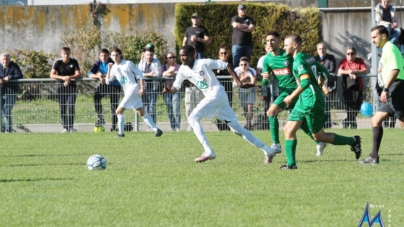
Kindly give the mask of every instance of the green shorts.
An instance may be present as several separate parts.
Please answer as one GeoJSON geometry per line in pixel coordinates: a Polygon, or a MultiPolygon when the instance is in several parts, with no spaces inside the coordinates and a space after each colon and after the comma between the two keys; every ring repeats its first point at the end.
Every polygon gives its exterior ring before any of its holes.
{"type": "Polygon", "coordinates": [[[292,101],[290,105],[286,107],[286,105],[283,101],[287,96],[293,93],[294,89],[289,89],[291,90],[283,90],[281,93],[274,102],[276,105],[284,110],[289,110],[293,109],[295,105],[298,100],[298,98],[296,98],[292,101]]]}
{"type": "Polygon", "coordinates": [[[314,134],[318,132],[323,128],[325,123],[327,119],[327,117],[323,108],[313,108],[309,110],[303,112],[301,108],[294,108],[290,114],[288,121],[302,121],[306,122],[311,133],[314,134]]]}

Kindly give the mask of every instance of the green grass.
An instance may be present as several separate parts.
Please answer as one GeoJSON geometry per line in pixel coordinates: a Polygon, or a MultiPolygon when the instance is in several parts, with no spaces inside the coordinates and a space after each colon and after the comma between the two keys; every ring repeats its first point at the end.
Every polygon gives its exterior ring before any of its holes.
{"type": "MultiPolygon", "coordinates": [[[[155,138],[152,133],[127,133],[125,139],[115,139],[113,133],[33,134],[2,134],[0,154],[0,226],[311,226],[357,226],[367,203],[371,204],[370,213],[372,218],[380,209],[385,225],[400,226],[404,223],[404,180],[404,161],[402,145],[402,131],[397,129],[385,130],[381,151],[381,163],[377,166],[363,166],[358,164],[348,146],[328,146],[322,157],[316,157],[315,144],[300,132],[297,156],[299,170],[282,171],[277,168],[286,162],[284,153],[278,155],[270,165],[263,165],[263,153],[230,132],[208,132],[207,136],[217,155],[215,160],[200,164],[194,163],[193,159],[202,154],[202,148],[193,133],[186,132],[174,133],[167,132],[160,138],[155,138]],[[108,165],[106,171],[88,171],[85,160],[93,153],[100,153],[107,159],[108,165]]],[[[371,130],[333,130],[346,136],[356,133],[362,136],[365,157],[372,148],[371,130]]],[[[256,135],[269,145],[270,139],[267,131],[253,131],[256,135]]]]}

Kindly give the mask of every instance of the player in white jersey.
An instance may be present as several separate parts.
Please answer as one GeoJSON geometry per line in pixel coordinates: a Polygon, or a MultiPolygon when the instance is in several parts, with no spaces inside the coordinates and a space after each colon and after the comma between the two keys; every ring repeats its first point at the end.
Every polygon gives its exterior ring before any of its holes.
{"type": "Polygon", "coordinates": [[[123,113],[125,109],[133,108],[143,119],[148,126],[154,130],[156,137],[160,137],[163,132],[158,128],[149,115],[145,113],[142,101],[139,95],[145,93],[144,89],[143,72],[136,67],[133,62],[122,59],[122,51],[116,47],[111,53],[111,57],[115,64],[109,62],[108,68],[108,72],[106,78],[107,85],[115,79],[119,81],[123,89],[124,93],[124,97],[117,109],[116,113],[118,120],[118,128],[119,132],[116,137],[124,137],[124,117],[123,113]],[[139,78],[139,85],[138,82],[137,75],[139,78]]]}
{"type": "Polygon", "coordinates": [[[238,122],[237,116],[233,111],[229,104],[228,98],[224,88],[217,79],[212,69],[227,69],[239,87],[247,88],[254,85],[247,83],[241,83],[234,71],[232,66],[223,61],[210,59],[195,59],[195,51],[192,46],[186,45],[181,48],[180,53],[182,64],[178,72],[175,80],[173,86],[165,86],[163,92],[175,93],[180,89],[183,81],[187,80],[192,83],[202,91],[205,97],[194,109],[188,118],[188,121],[198,139],[204,148],[204,152],[201,157],[195,159],[196,162],[203,162],[217,157],[208,142],[200,123],[201,118],[210,118],[214,116],[220,120],[224,120],[233,132],[243,137],[247,141],[261,149],[265,155],[265,163],[271,163],[275,155],[275,151],[263,143],[250,132],[242,127],[238,122]]]}

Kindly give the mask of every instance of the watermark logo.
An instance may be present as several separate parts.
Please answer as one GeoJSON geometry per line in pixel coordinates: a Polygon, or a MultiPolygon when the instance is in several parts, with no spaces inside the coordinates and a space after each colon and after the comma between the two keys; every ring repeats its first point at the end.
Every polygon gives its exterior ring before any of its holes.
{"type": "Polygon", "coordinates": [[[385,226],[382,219],[381,213],[380,209],[377,213],[373,218],[373,219],[371,218],[369,208],[369,203],[367,203],[364,213],[358,225],[358,227],[362,227],[364,223],[368,223],[368,226],[371,227],[375,225],[373,224],[379,224],[380,227],[385,227],[385,226]]]}

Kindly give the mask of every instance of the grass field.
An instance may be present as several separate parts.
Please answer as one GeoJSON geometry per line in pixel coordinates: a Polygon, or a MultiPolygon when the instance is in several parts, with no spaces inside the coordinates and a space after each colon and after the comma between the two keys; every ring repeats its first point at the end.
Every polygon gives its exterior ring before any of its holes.
{"type": "MultiPolygon", "coordinates": [[[[300,226],[357,226],[368,202],[372,218],[380,209],[385,226],[400,227],[404,222],[404,160],[402,144],[403,132],[397,129],[385,130],[381,151],[381,163],[377,166],[363,166],[358,164],[348,146],[328,146],[322,157],[316,157],[315,144],[300,132],[297,156],[299,170],[282,171],[277,168],[286,162],[284,153],[278,155],[270,165],[264,165],[263,153],[230,132],[208,132],[207,136],[217,155],[215,160],[197,164],[193,160],[203,152],[194,134],[187,132],[173,133],[168,132],[156,139],[152,133],[127,133],[125,139],[115,139],[111,133],[35,134],[0,134],[1,147],[0,152],[0,226],[300,226]],[[85,160],[94,152],[104,155],[108,163],[107,169],[103,171],[88,171],[85,160]]],[[[350,135],[356,133],[362,136],[364,153],[363,157],[370,153],[372,142],[371,130],[333,130],[339,134],[350,135]]],[[[269,133],[265,131],[253,131],[263,142],[270,143],[269,133]]]]}

